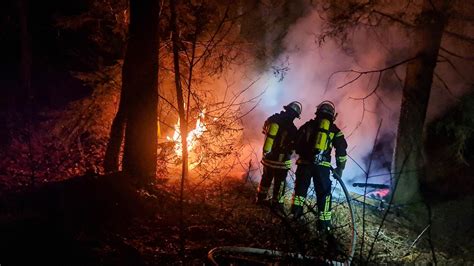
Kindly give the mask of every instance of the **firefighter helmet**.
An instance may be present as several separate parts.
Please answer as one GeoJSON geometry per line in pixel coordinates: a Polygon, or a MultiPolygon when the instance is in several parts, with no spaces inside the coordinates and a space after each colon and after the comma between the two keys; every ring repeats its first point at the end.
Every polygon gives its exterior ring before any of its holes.
{"type": "Polygon", "coordinates": [[[298,118],[300,118],[300,116],[302,112],[302,105],[301,103],[297,101],[294,101],[282,107],[287,111],[291,110],[295,112],[296,112],[298,118]]]}
{"type": "Polygon", "coordinates": [[[330,101],[323,101],[317,106],[316,115],[328,115],[334,121],[337,115],[337,114],[335,110],[335,104],[330,101]]]}

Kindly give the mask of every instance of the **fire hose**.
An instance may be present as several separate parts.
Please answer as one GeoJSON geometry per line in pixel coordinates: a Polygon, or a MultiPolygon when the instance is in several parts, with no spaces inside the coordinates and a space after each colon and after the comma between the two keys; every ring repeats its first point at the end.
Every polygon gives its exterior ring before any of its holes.
{"type": "MultiPolygon", "coordinates": [[[[247,247],[227,246],[223,246],[212,249],[208,254],[208,258],[216,265],[219,265],[215,259],[214,256],[220,253],[229,253],[245,255],[263,255],[269,258],[290,258],[296,260],[303,260],[320,261],[322,259],[310,256],[305,256],[301,254],[297,253],[290,253],[273,250],[256,248],[247,247]]],[[[333,265],[337,266],[341,265],[345,265],[346,263],[327,260],[323,262],[333,265]]]]}
{"type": "MultiPolygon", "coordinates": [[[[290,253],[274,250],[255,248],[249,247],[227,246],[223,246],[217,247],[209,251],[208,257],[215,265],[219,265],[215,258],[220,254],[229,254],[252,255],[256,255],[265,256],[269,258],[290,258],[296,260],[318,260],[318,258],[310,256],[306,256],[302,254],[298,253],[290,253]]],[[[351,218],[352,227],[351,234],[352,232],[351,241],[352,241],[347,260],[345,262],[329,261],[324,262],[333,265],[350,265],[352,261],[355,251],[355,247],[357,239],[355,228],[355,217],[351,202],[351,198],[349,193],[341,178],[334,170],[334,168],[330,167],[333,173],[333,177],[338,181],[341,186],[346,197],[351,218]]]]}

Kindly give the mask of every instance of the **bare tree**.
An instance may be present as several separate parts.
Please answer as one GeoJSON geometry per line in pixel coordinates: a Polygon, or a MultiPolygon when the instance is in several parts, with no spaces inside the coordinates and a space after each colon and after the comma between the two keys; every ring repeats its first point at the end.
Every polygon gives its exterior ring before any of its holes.
{"type": "Polygon", "coordinates": [[[443,0],[432,1],[424,0],[422,10],[420,15],[419,24],[416,28],[415,43],[417,51],[415,59],[408,63],[406,71],[406,75],[401,106],[399,123],[392,170],[396,172],[400,172],[403,162],[407,170],[399,176],[398,184],[398,188],[393,196],[395,203],[408,203],[419,199],[419,177],[424,174],[423,167],[424,163],[423,154],[423,131],[433,78],[444,28],[446,23],[449,1],[443,0]]]}
{"type": "Polygon", "coordinates": [[[188,173],[188,146],[187,141],[188,129],[187,125],[188,125],[184,103],[183,94],[181,83],[181,78],[179,54],[179,44],[177,22],[176,5],[175,0],[170,0],[170,8],[171,14],[170,23],[172,35],[173,59],[174,64],[175,84],[178,106],[178,110],[180,121],[180,129],[182,153],[182,171],[180,191],[180,250],[183,261],[185,257],[184,253],[185,249],[183,206],[184,186],[185,179],[187,179],[188,173]]]}
{"type": "Polygon", "coordinates": [[[425,0],[419,3],[411,1],[400,2],[393,6],[386,6],[383,1],[370,1],[366,2],[352,1],[335,1],[324,7],[324,12],[329,13],[326,27],[318,39],[321,44],[327,38],[335,38],[344,49],[350,50],[350,37],[356,27],[361,27],[372,30],[392,25],[401,26],[412,40],[410,49],[405,52],[406,56],[397,63],[376,70],[364,71],[358,71],[350,70],[341,72],[353,72],[355,77],[338,88],[344,87],[354,82],[364,75],[378,74],[378,82],[374,89],[364,97],[358,99],[363,101],[372,96],[376,96],[383,101],[377,91],[381,86],[381,75],[388,71],[392,71],[399,78],[395,71],[397,67],[404,65],[406,69],[400,113],[396,143],[393,159],[392,172],[399,172],[402,162],[405,166],[405,172],[397,176],[398,188],[393,196],[395,203],[408,203],[420,200],[419,187],[419,181],[424,178],[424,167],[423,144],[424,128],[432,84],[434,78],[439,79],[450,94],[448,84],[434,71],[437,64],[446,62],[458,73],[457,68],[447,56],[438,54],[442,51],[446,54],[466,60],[472,60],[468,57],[457,54],[441,46],[442,37],[447,37],[470,47],[474,44],[472,37],[458,32],[459,27],[454,27],[449,23],[461,19],[467,22],[472,21],[469,15],[460,16],[473,8],[471,4],[464,1],[425,0]]]}

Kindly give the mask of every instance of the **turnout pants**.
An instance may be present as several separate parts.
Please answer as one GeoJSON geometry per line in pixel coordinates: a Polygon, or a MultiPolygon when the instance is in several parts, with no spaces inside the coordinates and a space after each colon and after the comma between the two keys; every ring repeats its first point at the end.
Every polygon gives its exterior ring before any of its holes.
{"type": "Polygon", "coordinates": [[[316,191],[318,214],[318,229],[328,229],[331,224],[331,192],[330,167],[325,166],[309,164],[307,165],[298,165],[296,173],[295,188],[292,203],[292,212],[294,216],[298,218],[302,216],[304,203],[306,199],[308,189],[312,179],[316,191]]]}
{"type": "Polygon", "coordinates": [[[257,200],[256,198],[257,203],[261,203],[262,201],[266,199],[268,191],[271,185],[272,181],[274,182],[273,189],[272,203],[276,203],[283,204],[284,202],[284,197],[286,186],[286,179],[288,171],[287,169],[282,169],[269,167],[264,165],[263,168],[263,173],[262,178],[258,187],[257,196],[257,200]]]}

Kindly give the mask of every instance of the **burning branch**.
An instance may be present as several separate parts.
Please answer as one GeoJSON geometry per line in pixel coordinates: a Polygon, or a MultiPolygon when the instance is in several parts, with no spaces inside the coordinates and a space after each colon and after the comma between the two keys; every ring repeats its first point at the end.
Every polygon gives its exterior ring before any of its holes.
{"type": "MultiPolygon", "coordinates": [[[[203,121],[205,115],[205,111],[202,111],[199,115],[196,121],[196,125],[194,129],[189,131],[186,138],[188,156],[196,144],[197,141],[202,135],[206,130],[206,126],[203,121]]],[[[182,158],[183,154],[183,143],[181,139],[182,134],[181,133],[180,120],[179,118],[174,128],[175,129],[172,137],[167,137],[168,140],[175,143],[175,151],[178,157],[182,158]]]]}

